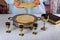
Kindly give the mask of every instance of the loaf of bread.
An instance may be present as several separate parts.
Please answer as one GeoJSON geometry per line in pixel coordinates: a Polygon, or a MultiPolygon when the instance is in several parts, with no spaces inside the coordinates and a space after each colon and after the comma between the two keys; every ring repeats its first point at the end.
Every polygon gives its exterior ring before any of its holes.
{"type": "Polygon", "coordinates": [[[34,3],[30,3],[26,2],[27,3],[20,3],[20,6],[22,6],[26,8],[31,8],[35,6],[35,4],[34,3]]]}
{"type": "Polygon", "coordinates": [[[33,16],[29,15],[19,15],[21,16],[17,16],[16,19],[17,22],[24,23],[24,24],[27,23],[34,22],[35,18],[33,16]]]}

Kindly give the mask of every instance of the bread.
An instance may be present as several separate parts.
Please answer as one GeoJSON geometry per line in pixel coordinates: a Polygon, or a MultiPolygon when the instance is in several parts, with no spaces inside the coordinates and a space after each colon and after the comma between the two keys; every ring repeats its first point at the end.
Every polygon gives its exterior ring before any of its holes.
{"type": "Polygon", "coordinates": [[[34,20],[35,20],[33,16],[29,15],[19,15],[21,16],[17,16],[16,19],[17,22],[24,23],[24,24],[27,23],[34,22],[34,20]]]}
{"type": "Polygon", "coordinates": [[[35,6],[35,4],[33,3],[29,3],[25,2],[27,3],[20,3],[20,6],[22,6],[26,8],[31,8],[35,6]]]}

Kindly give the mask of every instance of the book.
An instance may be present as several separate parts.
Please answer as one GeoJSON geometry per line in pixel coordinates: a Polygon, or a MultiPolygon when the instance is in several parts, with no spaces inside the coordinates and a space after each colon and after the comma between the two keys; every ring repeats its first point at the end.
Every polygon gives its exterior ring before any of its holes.
{"type": "Polygon", "coordinates": [[[47,20],[51,23],[55,24],[59,24],[60,22],[60,17],[52,14],[49,14],[49,20],[47,20]]]}

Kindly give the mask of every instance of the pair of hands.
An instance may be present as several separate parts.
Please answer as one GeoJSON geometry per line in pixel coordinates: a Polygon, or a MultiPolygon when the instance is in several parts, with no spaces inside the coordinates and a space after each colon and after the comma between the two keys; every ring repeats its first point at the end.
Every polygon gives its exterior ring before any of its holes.
{"type": "Polygon", "coordinates": [[[25,2],[27,3],[20,3],[20,0],[14,0],[14,5],[18,8],[31,8],[35,7],[40,4],[39,0],[35,0],[35,1],[31,3],[25,2]]]}

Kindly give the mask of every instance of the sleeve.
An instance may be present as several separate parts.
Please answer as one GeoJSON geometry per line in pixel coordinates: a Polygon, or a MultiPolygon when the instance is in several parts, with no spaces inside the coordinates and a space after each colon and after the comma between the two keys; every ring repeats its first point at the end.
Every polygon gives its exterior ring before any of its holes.
{"type": "Polygon", "coordinates": [[[39,0],[42,2],[44,2],[44,0],[39,0]]]}
{"type": "Polygon", "coordinates": [[[32,8],[32,13],[39,13],[37,14],[41,13],[39,14],[45,14],[46,12],[44,5],[42,0],[40,0],[40,5],[36,6],[37,7],[32,8]],[[37,10],[38,10],[38,11],[37,12],[37,10]]]}
{"type": "Polygon", "coordinates": [[[46,12],[44,4],[43,5],[44,0],[40,0],[40,3],[39,8],[42,13],[45,14],[46,12]]]}
{"type": "Polygon", "coordinates": [[[44,2],[48,0],[42,0],[44,2]]]}
{"type": "Polygon", "coordinates": [[[8,4],[14,4],[14,0],[6,0],[4,1],[8,4]]]}

